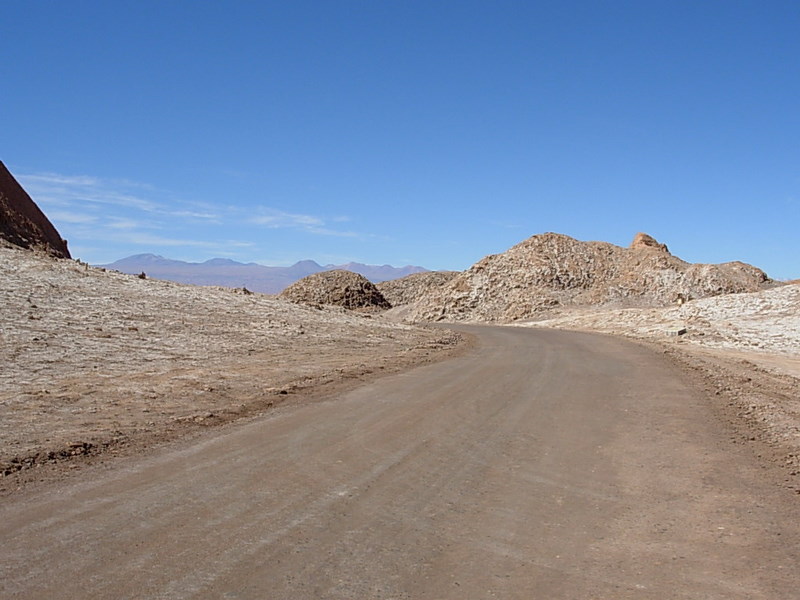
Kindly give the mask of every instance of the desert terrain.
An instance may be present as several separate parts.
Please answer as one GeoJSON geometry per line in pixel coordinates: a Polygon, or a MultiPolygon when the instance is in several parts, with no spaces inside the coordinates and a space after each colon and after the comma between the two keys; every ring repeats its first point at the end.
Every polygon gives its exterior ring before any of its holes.
{"type": "MultiPolygon", "coordinates": [[[[649,236],[638,234],[629,249],[550,233],[533,237],[460,273],[423,273],[376,285],[360,275],[339,269],[312,274],[272,297],[241,288],[199,287],[117,272],[64,258],[65,243],[56,233],[29,235],[29,199],[20,195],[24,212],[0,247],[0,340],[4,359],[0,382],[0,596],[11,598],[386,598],[626,598],[785,599],[798,590],[800,549],[800,286],[773,281],[761,270],[747,264],[692,265],[649,236]]],[[[40,214],[38,231],[50,223],[40,214]]],[[[0,207],[14,215],[13,202],[0,207]]]]}
{"type": "Polygon", "coordinates": [[[3,349],[3,368],[0,374],[0,485],[6,493],[30,478],[44,478],[49,466],[76,466],[80,457],[150,444],[196,429],[258,413],[292,398],[301,390],[355,380],[371,373],[391,372],[426,361],[457,346],[460,336],[441,329],[434,330],[383,321],[338,307],[324,306],[313,308],[235,289],[201,287],[144,279],[8,246],[0,248],[0,343],[3,349]]]}
{"type": "Polygon", "coordinates": [[[251,291],[272,294],[279,293],[291,284],[313,273],[334,270],[346,270],[364,275],[374,282],[390,280],[425,271],[422,267],[408,265],[404,267],[396,268],[389,265],[369,265],[352,262],[340,265],[327,264],[323,266],[312,260],[302,260],[288,267],[267,266],[254,263],[243,263],[223,258],[210,259],[201,263],[195,263],[169,259],[161,256],[150,254],[139,254],[109,263],[94,265],[130,274],[139,274],[144,272],[152,278],[196,285],[212,285],[228,287],[245,287],[251,291]]]}
{"type": "Polygon", "coordinates": [[[457,330],[475,337],[475,345],[457,357],[379,379],[314,402],[280,406],[262,416],[140,455],[116,459],[114,468],[86,468],[81,475],[25,492],[0,506],[0,593],[5,598],[87,598],[251,599],[540,598],[776,600],[794,597],[799,581],[800,507],[795,493],[780,486],[783,471],[731,437],[716,406],[693,380],[658,352],[615,336],[545,329],[461,325],[457,330]]]}
{"type": "Polygon", "coordinates": [[[785,486],[800,492],[800,284],[773,281],[761,270],[738,261],[718,265],[690,264],[671,254],[668,247],[642,232],[636,235],[628,249],[601,242],[582,242],[560,234],[546,233],[529,238],[501,254],[486,257],[464,272],[434,278],[433,274],[419,274],[378,285],[394,302],[386,318],[409,322],[428,320],[439,322],[495,323],[524,327],[585,331],[625,337],[660,352],[700,385],[719,408],[739,443],[749,445],[763,459],[783,466],[785,486]]]}

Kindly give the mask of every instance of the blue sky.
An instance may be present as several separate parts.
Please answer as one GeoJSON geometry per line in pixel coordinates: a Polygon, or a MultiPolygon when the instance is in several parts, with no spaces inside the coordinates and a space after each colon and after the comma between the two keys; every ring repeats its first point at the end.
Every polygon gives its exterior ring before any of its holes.
{"type": "Polygon", "coordinates": [[[456,1],[129,2],[4,0],[1,43],[0,156],[69,241],[73,255],[98,264],[145,251],[195,262],[218,256],[277,265],[308,258],[324,263],[359,262],[461,269],[539,232],[556,231],[584,239],[627,245],[638,230],[649,233],[692,262],[748,261],[783,279],[800,275],[800,2],[711,1],[561,2],[456,1]]]}

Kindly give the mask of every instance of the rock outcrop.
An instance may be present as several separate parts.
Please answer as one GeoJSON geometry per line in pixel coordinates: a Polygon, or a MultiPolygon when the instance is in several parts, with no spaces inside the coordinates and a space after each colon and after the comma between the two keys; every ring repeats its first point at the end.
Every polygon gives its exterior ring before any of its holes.
{"type": "Polygon", "coordinates": [[[333,270],[312,274],[294,283],[282,291],[278,297],[295,303],[314,306],[323,305],[333,305],[352,310],[371,310],[390,309],[391,305],[374,285],[362,275],[353,272],[342,270],[333,270]]]}
{"type": "Polygon", "coordinates": [[[394,307],[402,306],[411,304],[441,288],[460,273],[455,271],[431,271],[413,274],[401,278],[378,283],[377,287],[389,303],[394,307]]]}
{"type": "Polygon", "coordinates": [[[38,249],[60,258],[71,258],[65,241],[45,215],[8,170],[4,164],[0,161],[0,237],[13,245],[28,249],[38,249]]]}
{"type": "Polygon", "coordinates": [[[740,261],[716,265],[690,264],[670,254],[663,245],[643,233],[638,235],[632,248],[624,248],[603,242],[583,242],[561,234],[547,233],[533,236],[501,254],[488,256],[438,289],[417,300],[408,312],[407,319],[434,321],[489,321],[506,322],[536,318],[553,307],[599,305],[627,307],[667,306],[678,301],[730,293],[758,291],[770,283],[766,273],[740,261]]]}
{"type": "Polygon", "coordinates": [[[645,233],[639,232],[634,238],[630,246],[630,249],[654,249],[669,253],[667,245],[659,243],[655,238],[645,233]]]}

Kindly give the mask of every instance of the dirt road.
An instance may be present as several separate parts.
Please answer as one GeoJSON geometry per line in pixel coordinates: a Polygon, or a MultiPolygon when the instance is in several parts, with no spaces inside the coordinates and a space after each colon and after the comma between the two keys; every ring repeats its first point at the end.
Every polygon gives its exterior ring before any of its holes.
{"type": "Polygon", "coordinates": [[[58,485],[6,500],[0,511],[0,597],[37,599],[206,598],[299,599],[316,598],[411,599],[783,599],[796,598],[800,584],[800,500],[774,483],[772,472],[741,445],[732,444],[708,400],[688,387],[680,373],[660,356],[620,339],[580,333],[490,327],[469,329],[478,335],[477,348],[460,357],[379,380],[339,398],[275,411],[269,416],[106,471],[91,472],[81,482],[58,485]]]}

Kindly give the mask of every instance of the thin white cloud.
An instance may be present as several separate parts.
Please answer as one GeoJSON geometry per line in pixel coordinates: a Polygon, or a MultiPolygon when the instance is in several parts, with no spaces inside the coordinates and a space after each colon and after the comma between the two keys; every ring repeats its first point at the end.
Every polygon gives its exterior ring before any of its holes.
{"type": "Polygon", "coordinates": [[[18,178],[36,202],[46,205],[85,207],[89,205],[110,205],[126,208],[130,208],[148,212],[160,212],[158,204],[129,192],[126,188],[139,186],[126,181],[118,182],[102,180],[98,178],[86,176],[68,176],[49,173],[45,174],[22,175],[18,178]]]}
{"type": "Polygon", "coordinates": [[[355,232],[349,231],[341,231],[328,228],[324,227],[310,227],[305,229],[307,231],[312,234],[328,236],[352,238],[357,238],[364,237],[363,235],[355,232]]]}
{"type": "Polygon", "coordinates": [[[226,240],[220,236],[253,234],[252,225],[266,229],[287,230],[301,234],[367,240],[375,236],[349,230],[350,217],[343,215],[326,216],[282,210],[263,205],[255,208],[243,205],[176,199],[173,194],[143,183],[122,179],[111,179],[85,175],[66,175],[49,172],[18,175],[20,182],[75,248],[83,248],[95,257],[112,253],[108,250],[98,250],[98,245],[120,248],[139,246],[156,253],[164,249],[185,247],[187,252],[212,251],[216,254],[235,256],[237,248],[247,255],[260,246],[263,236],[257,234],[253,240],[244,239],[226,240]]]}
{"type": "Polygon", "coordinates": [[[220,217],[216,214],[208,212],[202,212],[187,210],[180,210],[178,211],[170,211],[168,214],[172,216],[185,217],[193,219],[213,221],[217,223],[220,217]]]}
{"type": "MultiPolygon", "coordinates": [[[[294,229],[316,235],[355,238],[365,237],[357,232],[340,230],[330,227],[324,218],[307,214],[291,213],[269,208],[262,207],[260,210],[261,214],[248,220],[249,222],[275,229],[283,228],[294,229]]],[[[335,223],[348,222],[351,218],[344,216],[338,216],[330,220],[335,223]]]]}
{"type": "Polygon", "coordinates": [[[110,217],[107,222],[107,226],[113,229],[121,229],[128,230],[142,228],[148,226],[144,223],[134,219],[115,217],[110,217]]]}
{"type": "MultiPolygon", "coordinates": [[[[101,205],[114,206],[124,209],[136,210],[155,215],[216,222],[219,218],[208,205],[179,201],[171,202],[181,206],[177,209],[161,200],[156,201],[143,196],[141,192],[146,196],[160,193],[153,186],[124,179],[109,180],[88,176],[72,176],[50,173],[20,175],[19,180],[37,203],[47,206],[76,207],[84,208],[101,205]]],[[[169,195],[161,192],[162,197],[169,195]]]]}
{"type": "Polygon", "coordinates": [[[94,177],[86,176],[70,176],[51,173],[36,174],[24,175],[19,178],[29,185],[39,184],[52,186],[53,185],[58,185],[71,187],[74,186],[95,186],[99,184],[100,180],[94,177]]]}
{"type": "Polygon", "coordinates": [[[289,213],[272,209],[262,209],[263,214],[252,219],[251,222],[256,224],[263,225],[272,228],[306,228],[324,225],[324,221],[318,217],[302,214],[289,213]]]}
{"type": "Polygon", "coordinates": [[[59,222],[74,224],[86,224],[95,223],[99,218],[95,215],[88,215],[88,214],[72,212],[64,210],[53,210],[48,213],[51,220],[59,222]]]}

